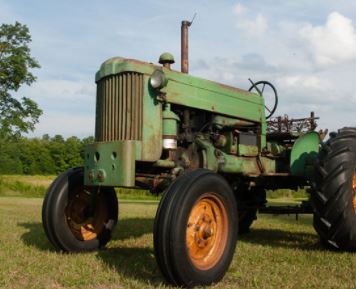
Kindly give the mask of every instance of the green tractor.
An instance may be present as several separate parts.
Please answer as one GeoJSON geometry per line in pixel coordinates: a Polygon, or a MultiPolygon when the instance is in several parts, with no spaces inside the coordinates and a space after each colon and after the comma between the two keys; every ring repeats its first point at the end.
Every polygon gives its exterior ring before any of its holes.
{"type": "Polygon", "coordinates": [[[90,251],[104,247],[110,240],[118,219],[118,201],[114,188],[145,188],[156,194],[163,193],[156,215],[153,230],[155,256],[160,270],[169,283],[179,286],[190,287],[218,282],[226,272],[234,254],[238,234],[248,231],[258,211],[266,213],[314,213],[314,226],[323,244],[337,250],[356,250],[356,129],[346,127],[331,135],[327,141],[323,142],[326,132],[316,132],[316,118],[313,113],[306,119],[271,118],[277,106],[278,98],[274,86],[266,81],[252,82],[249,90],[235,88],[189,75],[188,70],[188,29],[190,22],[182,21],[182,72],[172,70],[173,56],[166,52],[159,57],[159,65],[117,57],[104,61],[96,75],[97,92],[96,105],[95,143],[86,146],[84,167],[70,169],[57,177],[48,190],[44,201],[42,215],[44,228],[48,238],[56,249],[67,252],[90,251]],[[310,200],[294,207],[290,206],[275,207],[267,205],[266,191],[281,188],[294,189],[309,186],[310,200]],[[272,105],[267,105],[267,90],[271,91],[272,105]]]}

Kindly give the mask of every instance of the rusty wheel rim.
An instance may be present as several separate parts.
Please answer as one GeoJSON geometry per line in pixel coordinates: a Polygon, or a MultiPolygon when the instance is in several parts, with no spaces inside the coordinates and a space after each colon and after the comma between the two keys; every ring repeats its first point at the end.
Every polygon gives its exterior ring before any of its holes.
{"type": "Polygon", "coordinates": [[[356,170],[353,175],[352,189],[353,193],[353,204],[355,215],[356,213],[356,170]]]}
{"type": "Polygon", "coordinates": [[[206,193],[197,200],[192,209],[189,216],[186,228],[186,244],[189,258],[195,267],[201,270],[207,270],[215,266],[222,256],[224,252],[227,241],[228,233],[228,219],[226,209],[218,196],[213,193],[206,193]]]}
{"type": "Polygon", "coordinates": [[[95,204],[95,209],[93,214],[89,213],[91,198],[90,192],[86,190],[84,186],[81,186],[75,191],[70,194],[67,207],[66,206],[65,212],[67,223],[70,229],[73,234],[78,240],[85,241],[89,241],[95,239],[105,227],[105,221],[107,220],[108,216],[107,210],[105,206],[105,200],[103,194],[97,193],[95,204]]]}

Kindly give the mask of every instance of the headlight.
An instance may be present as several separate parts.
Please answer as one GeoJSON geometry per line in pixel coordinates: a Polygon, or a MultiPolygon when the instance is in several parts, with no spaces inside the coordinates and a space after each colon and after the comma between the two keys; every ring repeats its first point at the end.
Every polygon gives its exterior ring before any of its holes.
{"type": "Polygon", "coordinates": [[[155,70],[152,74],[150,78],[150,83],[153,88],[158,89],[162,88],[167,84],[167,80],[164,73],[160,70],[155,70]]]}

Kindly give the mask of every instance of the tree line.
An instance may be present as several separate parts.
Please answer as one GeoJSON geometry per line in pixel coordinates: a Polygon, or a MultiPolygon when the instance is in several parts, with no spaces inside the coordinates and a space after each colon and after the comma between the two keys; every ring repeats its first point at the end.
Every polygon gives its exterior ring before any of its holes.
{"type": "Polygon", "coordinates": [[[41,138],[28,138],[22,137],[11,140],[0,140],[0,174],[18,174],[37,175],[35,174],[45,175],[58,174],[72,167],[82,166],[84,161],[84,149],[85,145],[93,142],[95,138],[91,137],[80,139],[74,136],[65,139],[60,135],[55,135],[53,138],[46,134],[41,138]]]}

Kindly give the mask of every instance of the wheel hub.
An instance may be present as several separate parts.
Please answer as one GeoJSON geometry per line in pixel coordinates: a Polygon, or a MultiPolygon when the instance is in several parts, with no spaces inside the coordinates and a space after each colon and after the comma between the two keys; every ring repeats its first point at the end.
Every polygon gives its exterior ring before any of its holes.
{"type": "Polygon", "coordinates": [[[188,221],[186,231],[186,243],[189,257],[194,265],[201,270],[207,270],[215,265],[220,259],[224,251],[224,248],[226,244],[228,232],[227,223],[227,215],[226,210],[218,197],[212,193],[207,193],[196,202],[191,211],[188,221]]]}
{"type": "Polygon", "coordinates": [[[216,224],[212,224],[212,221],[209,215],[202,213],[204,214],[200,216],[195,225],[195,230],[194,237],[195,245],[199,247],[199,248],[203,248],[209,245],[209,242],[211,242],[214,236],[214,230],[213,226],[216,224]]]}
{"type": "Polygon", "coordinates": [[[70,229],[74,235],[78,240],[87,241],[97,238],[98,233],[100,233],[104,227],[107,213],[102,207],[102,198],[97,197],[95,207],[95,211],[90,214],[90,206],[91,198],[90,193],[83,188],[79,188],[75,193],[70,196],[66,210],[66,216],[68,225],[70,229]]]}

